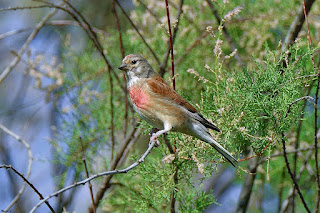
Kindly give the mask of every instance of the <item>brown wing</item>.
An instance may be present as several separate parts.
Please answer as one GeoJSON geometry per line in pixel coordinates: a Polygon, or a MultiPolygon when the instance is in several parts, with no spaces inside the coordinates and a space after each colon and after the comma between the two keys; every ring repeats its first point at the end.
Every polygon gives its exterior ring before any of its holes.
{"type": "Polygon", "coordinates": [[[180,105],[184,107],[189,111],[194,113],[198,111],[190,104],[185,100],[174,90],[159,76],[158,75],[151,78],[148,81],[149,88],[153,91],[151,92],[153,92],[162,96],[164,96],[180,105]]]}
{"type": "Polygon", "coordinates": [[[148,83],[149,87],[152,91],[153,92],[162,96],[164,96],[180,105],[187,109],[191,114],[192,112],[194,118],[204,125],[206,127],[217,131],[220,132],[220,129],[213,124],[211,123],[207,120],[189,103],[185,100],[174,90],[159,76],[157,75],[152,78],[148,79],[148,83]]]}

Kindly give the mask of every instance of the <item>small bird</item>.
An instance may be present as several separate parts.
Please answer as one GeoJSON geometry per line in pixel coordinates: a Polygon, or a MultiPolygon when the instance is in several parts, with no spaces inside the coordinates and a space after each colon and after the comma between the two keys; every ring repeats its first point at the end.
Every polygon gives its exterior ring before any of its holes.
{"type": "Polygon", "coordinates": [[[220,129],[206,119],[189,103],[185,100],[173,89],[156,73],[148,62],[139,54],[130,54],[124,58],[119,69],[125,72],[127,82],[127,86],[131,101],[135,110],[140,116],[143,119],[153,126],[161,130],[152,135],[151,140],[156,140],[158,136],[171,130],[193,136],[209,144],[219,152],[223,156],[236,168],[239,162],[212,137],[207,128],[220,132],[220,129]]]}

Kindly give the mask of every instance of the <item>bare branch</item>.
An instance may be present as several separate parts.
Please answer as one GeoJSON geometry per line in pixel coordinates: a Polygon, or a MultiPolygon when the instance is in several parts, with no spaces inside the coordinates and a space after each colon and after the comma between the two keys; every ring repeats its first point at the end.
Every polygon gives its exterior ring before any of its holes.
{"type": "Polygon", "coordinates": [[[287,169],[290,176],[294,184],[298,194],[303,204],[303,205],[307,212],[311,212],[310,211],[306,203],[302,194],[299,186],[297,182],[296,178],[293,174],[290,167],[288,159],[286,152],[286,148],[284,136],[284,133],[282,133],[282,142],[284,157],[287,169]]]}
{"type": "MultiPolygon", "coordinates": [[[[18,52],[18,54],[5,70],[1,73],[0,78],[0,83],[5,79],[10,72],[17,64],[20,60],[20,58],[27,48],[31,42],[33,40],[40,30],[44,25],[51,17],[55,15],[58,10],[57,9],[53,9],[52,11],[39,22],[36,27],[30,35],[24,44],[20,49],[18,52]]],[[[62,4],[60,4],[60,6],[64,5],[64,3],[62,4]]]]}
{"type": "MultiPolygon", "coordinates": [[[[290,151],[286,151],[287,156],[289,154],[294,154],[306,151],[313,150],[316,148],[314,146],[310,146],[310,147],[301,148],[297,149],[299,148],[290,151]]],[[[266,161],[272,158],[283,156],[284,156],[284,154],[279,152],[277,153],[275,153],[270,156],[271,157],[266,157],[262,159],[258,162],[258,165],[262,164],[266,161]]],[[[318,145],[318,148],[320,148],[320,145],[318,145]]]]}
{"type": "Polygon", "coordinates": [[[253,161],[249,161],[248,166],[249,172],[252,174],[246,174],[246,176],[244,180],[241,192],[239,199],[237,208],[236,212],[238,213],[242,213],[247,212],[247,209],[250,198],[253,190],[254,182],[254,181],[256,177],[256,172],[257,168],[258,158],[255,158],[251,160],[253,161]]]}
{"type": "MultiPolygon", "coordinates": [[[[176,18],[177,22],[178,20],[176,27],[174,29],[172,40],[172,45],[174,44],[177,32],[179,28],[180,20],[181,15],[183,11],[182,12],[183,0],[180,0],[179,6],[176,18]]],[[[160,66],[160,68],[159,72],[160,76],[163,76],[166,70],[166,66],[168,61],[171,48],[171,42],[169,39],[168,48],[166,54],[162,63],[160,66]]],[[[174,67],[173,69],[172,65],[174,66],[177,63],[174,63],[169,67],[170,70],[170,67],[173,71],[173,76],[172,74],[173,81],[174,83],[174,67]]]]}
{"type": "Polygon", "coordinates": [[[136,0],[155,18],[159,24],[162,24],[161,20],[160,20],[156,14],[149,8],[140,0],[136,0]]]}
{"type": "MultiPolygon", "coordinates": [[[[41,193],[37,190],[33,184],[28,181],[29,180],[22,175],[24,174],[19,173],[16,169],[11,166],[13,165],[8,165],[2,164],[4,165],[0,165],[0,168],[10,169],[19,176],[23,179],[23,181],[33,189],[39,197],[40,199],[44,199],[44,198],[41,193]]],[[[48,206],[51,211],[51,212],[55,212],[53,208],[51,206],[48,201],[45,201],[46,205],[48,206]]],[[[3,210],[3,212],[7,212],[9,210],[3,210]]]]}
{"type": "MultiPolygon", "coordinates": [[[[292,199],[294,195],[296,187],[294,187],[296,186],[292,187],[289,191],[287,198],[282,204],[281,208],[279,212],[283,213],[288,211],[287,210],[287,209],[290,203],[290,199],[292,199]]],[[[306,156],[303,164],[300,168],[300,169],[299,173],[295,176],[297,181],[299,180],[302,173],[305,169],[307,165],[308,161],[311,156],[312,152],[312,150],[310,150],[307,154],[306,156]]]]}
{"type": "Polygon", "coordinates": [[[146,41],[143,36],[140,32],[136,25],[133,22],[130,18],[128,14],[125,11],[121,5],[117,0],[115,0],[115,1],[122,11],[123,13],[129,21],[130,23],[138,34],[142,40],[143,42],[152,54],[156,60],[159,65],[160,63],[160,61],[158,57],[150,46],[146,41]]]}
{"type": "MultiPolygon", "coordinates": [[[[282,51],[283,51],[289,48],[294,42],[298,36],[299,32],[300,32],[302,27],[305,20],[304,10],[303,8],[303,4],[301,4],[301,5],[294,20],[291,25],[285,39],[284,44],[282,47],[282,51]]],[[[306,14],[308,14],[315,0],[306,0],[305,6],[306,14]]]]}
{"type": "MultiPolygon", "coordinates": [[[[78,22],[69,20],[51,20],[53,21],[49,21],[44,25],[46,26],[50,25],[55,26],[77,26],[81,27],[78,22]]],[[[31,26],[29,27],[28,27],[16,30],[9,31],[5,33],[0,34],[0,40],[23,32],[34,29],[35,27],[36,26],[31,26]]],[[[105,31],[102,30],[95,27],[92,27],[92,30],[97,33],[99,33],[105,36],[109,36],[110,34],[105,31]]],[[[47,5],[46,7],[48,7],[47,5]]]]}
{"type": "MultiPolygon", "coordinates": [[[[11,136],[21,143],[26,147],[28,155],[28,159],[27,176],[25,177],[29,178],[31,174],[32,165],[33,161],[33,156],[30,145],[18,135],[13,132],[0,123],[0,129],[7,133],[7,134],[11,136]]],[[[26,187],[27,183],[25,183],[19,191],[18,193],[8,206],[2,211],[6,212],[17,202],[23,193],[26,187]]]]}
{"type": "MultiPolygon", "coordinates": [[[[317,79],[317,84],[315,98],[314,120],[314,135],[315,159],[316,180],[317,186],[317,194],[315,204],[315,212],[319,212],[320,196],[320,181],[319,168],[318,149],[317,150],[318,144],[318,138],[317,134],[318,128],[318,108],[317,106],[319,93],[320,81],[320,70],[317,70],[315,66],[314,57],[313,59],[313,55],[311,52],[311,58],[313,66],[314,71],[317,71],[317,74],[318,74],[317,79]]],[[[308,13],[306,8],[306,4],[305,0],[302,0],[303,4],[303,8],[307,29],[308,34],[309,48],[312,44],[310,32],[307,15],[308,13]]]]}
{"type": "MultiPolygon", "coordinates": [[[[130,144],[137,140],[138,137],[140,133],[139,129],[137,132],[137,129],[138,125],[135,125],[131,131],[128,135],[123,144],[123,145],[117,153],[116,157],[115,157],[110,166],[109,170],[114,170],[118,167],[121,160],[125,154],[125,152],[130,144]]],[[[110,186],[110,182],[113,176],[114,175],[110,175],[110,176],[105,177],[102,184],[101,184],[97,193],[96,192],[95,201],[96,202],[95,205],[97,206],[102,198],[103,198],[104,194],[106,191],[110,186]]],[[[92,212],[92,209],[89,209],[89,212],[92,212]]]]}
{"type": "MultiPolygon", "coordinates": [[[[112,11],[113,11],[116,22],[116,24],[118,32],[120,47],[121,55],[123,59],[125,56],[125,50],[123,46],[123,43],[121,31],[119,17],[118,17],[115,5],[115,1],[113,0],[112,3],[112,11]]],[[[124,84],[125,90],[124,98],[125,106],[124,124],[124,136],[127,132],[128,124],[128,113],[129,109],[128,96],[127,84],[124,84]]],[[[123,78],[124,82],[126,81],[125,77],[125,73],[123,73],[123,78]]],[[[113,152],[114,148],[113,146],[112,153],[112,160],[113,158],[113,152]]]]}
{"type": "MultiPolygon", "coordinates": [[[[82,156],[83,154],[82,159],[85,169],[87,179],[88,177],[89,179],[89,174],[88,170],[85,156],[85,152],[82,139],[83,138],[79,137],[80,145],[81,143],[82,153],[83,151],[82,156]]],[[[94,213],[96,213],[96,209],[93,195],[92,185],[90,181],[88,181],[88,184],[91,198],[92,204],[92,208],[94,213]]]]}
{"type": "Polygon", "coordinates": [[[4,8],[0,9],[0,12],[7,11],[23,10],[28,9],[36,9],[43,8],[47,8],[47,5],[39,5],[35,6],[28,6],[18,7],[14,7],[4,8]]]}
{"type": "MultiPolygon", "coordinates": [[[[112,72],[119,84],[119,85],[123,91],[126,91],[120,80],[111,63],[107,57],[104,53],[102,46],[96,34],[93,30],[92,27],[86,20],[78,10],[76,10],[69,2],[68,4],[71,8],[73,11],[64,7],[48,2],[44,0],[34,0],[37,1],[47,3],[49,8],[55,8],[63,11],[67,13],[75,20],[76,20],[79,24],[84,30],[92,41],[100,54],[107,65],[108,69],[108,73],[112,72]]],[[[66,3],[68,2],[64,0],[65,4],[66,3]]]]}
{"type": "MultiPolygon", "coordinates": [[[[169,9],[168,0],[165,0],[166,8],[167,19],[169,32],[170,49],[171,55],[171,62],[172,76],[173,80],[172,78],[173,89],[175,90],[175,86],[174,69],[174,60],[173,45],[173,41],[171,29],[171,25],[170,18],[169,9]]],[[[182,6],[178,8],[180,8],[180,11],[178,13],[180,18],[180,15],[182,11],[183,0],[180,0],[180,5],[182,6]]]]}
{"type": "Polygon", "coordinates": [[[126,173],[132,169],[136,167],[143,162],[149,153],[150,153],[156,142],[157,141],[150,141],[148,148],[138,160],[126,168],[121,170],[116,170],[108,171],[96,174],[92,176],[91,177],[81,181],[73,184],[58,191],[54,193],[53,193],[40,201],[37,205],[32,208],[30,212],[31,213],[35,212],[36,209],[43,204],[43,203],[51,198],[60,194],[77,186],[86,184],[88,182],[99,177],[104,176],[112,175],[117,174],[126,173]]]}

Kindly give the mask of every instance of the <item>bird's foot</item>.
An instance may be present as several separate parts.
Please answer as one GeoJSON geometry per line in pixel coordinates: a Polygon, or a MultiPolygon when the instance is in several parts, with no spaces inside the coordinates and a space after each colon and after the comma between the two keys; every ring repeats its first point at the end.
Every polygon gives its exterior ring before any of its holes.
{"type": "Polygon", "coordinates": [[[159,131],[160,130],[156,128],[152,128],[149,133],[149,135],[153,135],[155,133],[159,131]]]}
{"type": "Polygon", "coordinates": [[[152,133],[152,136],[151,136],[149,144],[150,146],[150,143],[155,142],[155,145],[153,146],[157,147],[160,146],[160,143],[158,139],[158,135],[156,133],[152,133]]]}

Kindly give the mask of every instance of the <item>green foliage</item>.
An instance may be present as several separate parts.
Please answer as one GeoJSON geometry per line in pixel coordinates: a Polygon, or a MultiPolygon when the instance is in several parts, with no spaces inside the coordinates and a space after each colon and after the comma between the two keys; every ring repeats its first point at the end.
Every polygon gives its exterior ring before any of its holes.
{"type": "MultiPolygon", "coordinates": [[[[292,134],[303,112],[303,101],[294,102],[307,93],[313,79],[306,76],[315,74],[310,62],[310,54],[315,52],[307,47],[305,39],[298,42],[287,52],[281,54],[279,40],[283,38],[292,20],[291,12],[297,5],[292,1],[258,1],[246,0],[244,10],[230,20],[223,20],[219,27],[215,21],[211,11],[206,3],[188,0],[184,3],[183,13],[174,45],[175,60],[184,57],[182,61],[176,65],[176,73],[177,91],[197,107],[206,118],[213,120],[222,131],[221,133],[212,133],[217,140],[232,153],[239,156],[251,149],[256,153],[268,156],[278,149],[282,132],[286,134],[286,142],[292,146],[292,134]],[[222,23],[226,26],[231,37],[237,45],[238,52],[245,67],[237,62],[223,31],[222,23]],[[191,48],[198,38],[200,43],[191,48]],[[265,149],[270,140],[272,145],[265,149]]],[[[126,95],[121,88],[123,79],[121,71],[114,70],[119,77],[120,82],[112,75],[114,88],[111,92],[108,70],[104,62],[96,52],[90,42],[87,48],[79,53],[69,49],[64,61],[65,66],[63,70],[64,84],[59,90],[54,91],[60,100],[68,100],[64,107],[58,106],[61,117],[60,132],[53,143],[56,149],[56,163],[65,166],[61,181],[65,181],[68,172],[74,172],[80,179],[84,177],[84,171],[81,159],[84,150],[89,165],[91,174],[108,169],[111,157],[111,121],[113,117],[116,148],[121,147],[121,142],[126,136],[123,132],[125,116],[125,101],[126,95]],[[83,137],[84,149],[79,144],[79,137],[83,137]],[[111,116],[111,106],[115,112],[111,116]]],[[[175,156],[171,156],[164,142],[147,157],[146,161],[127,174],[115,175],[112,180],[112,186],[102,203],[104,210],[115,212],[168,212],[170,208],[172,194],[174,194],[179,212],[203,212],[206,207],[216,201],[212,195],[204,193],[201,187],[203,181],[217,171],[217,163],[224,159],[212,147],[191,137],[176,133],[169,133],[170,146],[176,146],[177,150],[175,156]],[[177,182],[173,179],[177,172],[177,182]],[[195,180],[198,174],[200,178],[195,180]]],[[[159,57],[161,62],[167,50],[168,37],[166,31],[167,24],[161,25],[137,2],[137,8],[130,13],[133,21],[137,24],[142,35],[159,57]]],[[[133,53],[140,53],[151,63],[155,70],[159,71],[159,65],[136,32],[128,24],[122,34],[126,54],[133,53]]],[[[115,69],[121,62],[117,29],[108,29],[110,36],[103,39],[106,54],[115,69]]],[[[282,159],[271,159],[268,168],[272,186],[278,186],[284,164],[282,159]]],[[[234,0],[227,4],[217,0],[215,4],[222,18],[239,4],[234,0]]],[[[166,24],[165,7],[155,1],[149,1],[148,7],[154,10],[160,19],[166,24]]],[[[140,141],[128,155],[132,157],[122,167],[128,165],[139,158],[145,147],[139,145],[148,142],[140,141]]],[[[308,144],[313,139],[310,134],[311,116],[306,116],[301,137],[308,144]]],[[[129,109],[128,116],[129,130],[138,118],[129,109]]],[[[287,192],[292,183],[286,176],[285,186],[287,192]]],[[[150,130],[150,126],[143,122],[139,127],[150,130]]],[[[172,8],[171,16],[176,18],[177,10],[172,8]]],[[[166,73],[165,78],[170,82],[172,78],[166,73]]],[[[264,179],[265,174],[260,174],[259,178],[264,179]]],[[[315,195],[313,190],[309,196],[315,195]]],[[[303,176],[302,180],[308,179],[303,176]]]]}

